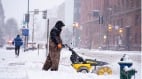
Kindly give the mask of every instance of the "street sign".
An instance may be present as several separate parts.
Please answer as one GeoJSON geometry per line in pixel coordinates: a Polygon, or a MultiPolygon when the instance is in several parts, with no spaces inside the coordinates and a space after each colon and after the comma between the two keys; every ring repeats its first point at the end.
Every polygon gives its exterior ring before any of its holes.
{"type": "Polygon", "coordinates": [[[25,36],[29,36],[29,29],[25,28],[23,28],[22,31],[22,35],[25,36]]]}

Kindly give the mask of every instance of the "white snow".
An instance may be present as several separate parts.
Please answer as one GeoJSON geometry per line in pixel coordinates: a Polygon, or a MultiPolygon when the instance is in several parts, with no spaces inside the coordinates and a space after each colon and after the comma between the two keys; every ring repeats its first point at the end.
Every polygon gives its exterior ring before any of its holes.
{"type": "Polygon", "coordinates": [[[119,77],[120,70],[119,72],[119,67],[118,63],[121,57],[125,54],[129,55],[131,59],[132,59],[134,63],[133,64],[134,68],[139,72],[137,73],[136,74],[135,79],[141,79],[141,70],[142,72],[141,65],[141,52],[139,51],[129,52],[131,51],[105,51],[93,50],[79,49],[75,49],[75,52],[76,50],[78,54],[84,58],[90,58],[99,60],[104,61],[110,63],[110,67],[112,68],[113,72],[113,74],[111,75],[106,75],[100,76],[95,73],[77,73],[73,68],[71,65],[70,58],[71,52],[66,49],[63,49],[61,53],[61,55],[59,69],[58,71],[46,71],[42,70],[42,67],[45,61],[46,57],[45,49],[39,50],[39,56],[37,50],[32,51],[32,50],[27,52],[19,51],[21,52],[19,57],[16,57],[14,53],[14,50],[7,50],[3,48],[1,49],[0,50],[0,79],[115,79],[120,79],[119,77]]]}

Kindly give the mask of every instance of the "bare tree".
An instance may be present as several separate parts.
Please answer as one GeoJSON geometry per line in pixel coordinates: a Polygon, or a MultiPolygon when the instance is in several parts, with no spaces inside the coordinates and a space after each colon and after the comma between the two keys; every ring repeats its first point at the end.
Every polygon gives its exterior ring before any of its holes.
{"type": "Polygon", "coordinates": [[[8,19],[5,24],[5,25],[4,29],[5,27],[5,33],[4,33],[6,38],[11,39],[14,37],[16,37],[14,36],[18,34],[18,28],[16,20],[13,18],[8,19]]]}

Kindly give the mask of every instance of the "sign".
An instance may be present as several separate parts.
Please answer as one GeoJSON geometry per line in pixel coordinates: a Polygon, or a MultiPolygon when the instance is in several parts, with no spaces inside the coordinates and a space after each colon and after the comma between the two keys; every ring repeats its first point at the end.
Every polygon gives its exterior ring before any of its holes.
{"type": "Polygon", "coordinates": [[[29,29],[24,28],[23,30],[22,28],[22,35],[25,36],[29,36],[29,29]]]}

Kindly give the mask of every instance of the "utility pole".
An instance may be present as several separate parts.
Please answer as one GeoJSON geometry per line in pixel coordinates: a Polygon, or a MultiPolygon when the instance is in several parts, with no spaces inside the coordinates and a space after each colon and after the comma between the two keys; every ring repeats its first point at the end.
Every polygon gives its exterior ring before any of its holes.
{"type": "Polygon", "coordinates": [[[35,25],[34,21],[35,17],[34,18],[35,14],[33,14],[33,24],[32,35],[32,48],[34,48],[34,23],[35,25]]]}
{"type": "MultiPolygon", "coordinates": [[[[27,29],[29,29],[29,22],[30,18],[29,11],[29,0],[28,0],[28,4],[27,13],[28,18],[27,25],[27,29]]],[[[28,42],[29,36],[25,36],[25,41],[26,39],[25,43],[26,47],[25,45],[26,48],[28,46],[28,42]]]]}
{"type": "Polygon", "coordinates": [[[99,26],[100,24],[99,29],[99,47],[103,46],[102,45],[102,32],[101,34],[102,30],[103,18],[102,14],[100,12],[99,21],[99,26]]]}
{"type": "Polygon", "coordinates": [[[43,10],[45,11],[42,11],[43,14],[42,18],[46,20],[47,24],[47,37],[46,50],[46,57],[48,55],[49,49],[49,18],[47,18],[47,10],[43,10]]]}
{"type": "Polygon", "coordinates": [[[130,50],[130,38],[129,40],[130,36],[130,26],[126,26],[126,48],[129,52],[130,50]]]}
{"type": "MultiPolygon", "coordinates": [[[[27,5],[27,13],[25,15],[25,21],[27,25],[27,28],[26,28],[29,32],[28,27],[29,29],[29,16],[30,18],[29,11],[29,0],[28,0],[27,5]]],[[[28,45],[28,39],[29,35],[28,37],[29,34],[26,34],[24,40],[24,52],[25,52],[28,45]]],[[[27,33],[29,33],[28,31],[27,33]]],[[[24,30],[24,32],[25,32],[25,31],[24,30]]]]}
{"type": "Polygon", "coordinates": [[[47,44],[46,53],[46,57],[48,55],[49,49],[49,19],[47,19],[47,44]]]}
{"type": "MultiPolygon", "coordinates": [[[[27,10],[28,18],[28,20],[30,16],[29,13],[29,0],[28,1],[28,6],[27,10]]],[[[27,23],[27,28],[29,28],[29,19],[27,23]]]]}

